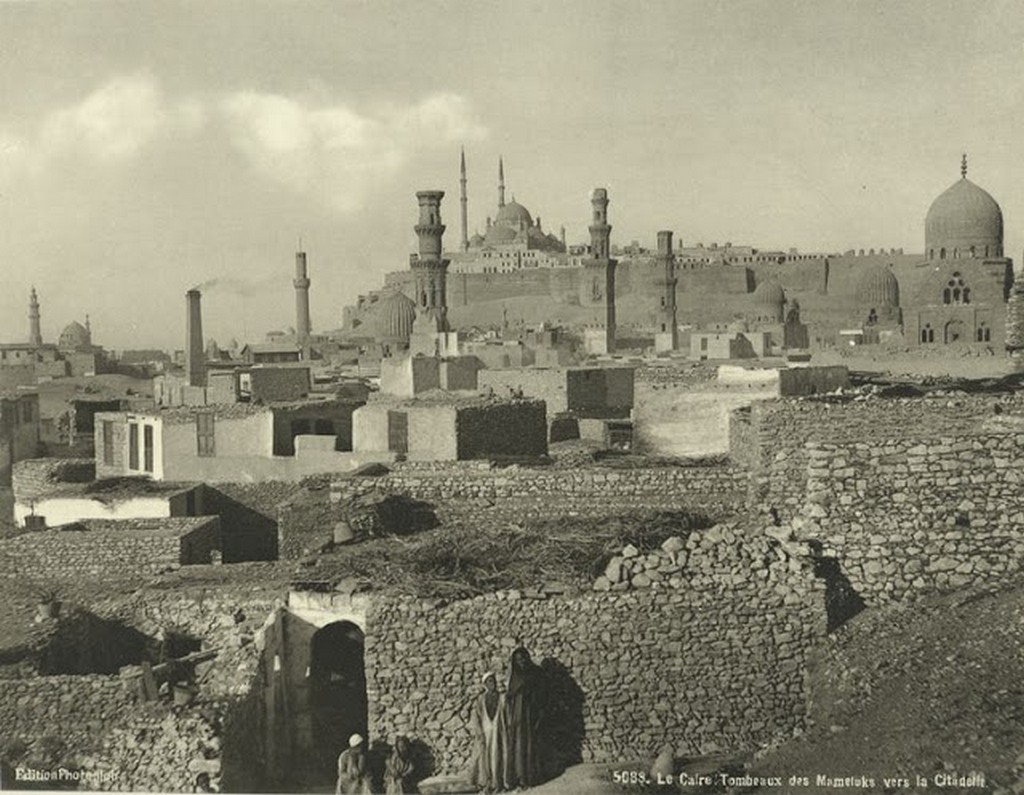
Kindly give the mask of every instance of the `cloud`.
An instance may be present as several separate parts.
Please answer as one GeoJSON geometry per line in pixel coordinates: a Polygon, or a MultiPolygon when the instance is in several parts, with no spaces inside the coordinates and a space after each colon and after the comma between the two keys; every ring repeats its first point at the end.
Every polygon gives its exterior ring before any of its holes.
{"type": "Polygon", "coordinates": [[[11,177],[18,170],[31,173],[40,171],[56,159],[85,157],[99,163],[123,162],[135,159],[157,140],[170,136],[195,133],[205,125],[207,113],[204,104],[196,99],[173,101],[167,98],[158,81],[148,73],[116,77],[103,84],[79,101],[48,113],[33,134],[21,137],[0,130],[0,178],[11,177]]]}
{"type": "Polygon", "coordinates": [[[398,171],[417,151],[486,137],[487,130],[474,119],[468,102],[459,95],[444,93],[431,95],[411,106],[384,105],[362,113],[344,104],[320,105],[282,95],[253,92],[235,92],[223,98],[220,107],[234,145],[260,174],[300,192],[323,193],[334,208],[347,212],[359,208],[374,183],[398,171]]]}

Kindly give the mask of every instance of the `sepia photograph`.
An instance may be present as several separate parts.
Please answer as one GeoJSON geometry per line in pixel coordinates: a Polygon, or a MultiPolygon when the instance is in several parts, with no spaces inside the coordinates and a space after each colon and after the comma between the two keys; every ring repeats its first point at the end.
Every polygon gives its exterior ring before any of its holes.
{"type": "Polygon", "coordinates": [[[1024,794],[1024,281],[1024,4],[1006,0],[0,0],[0,790],[165,793],[792,795],[824,793],[1024,794]]]}

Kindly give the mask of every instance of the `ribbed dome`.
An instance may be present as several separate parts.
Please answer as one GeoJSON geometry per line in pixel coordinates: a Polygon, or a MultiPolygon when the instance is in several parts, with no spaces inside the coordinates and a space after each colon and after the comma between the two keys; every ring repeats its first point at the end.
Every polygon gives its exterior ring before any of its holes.
{"type": "Polygon", "coordinates": [[[377,305],[374,331],[378,341],[407,344],[412,333],[416,314],[414,302],[402,293],[396,291],[381,300],[377,305]]]}
{"type": "Polygon", "coordinates": [[[786,297],[782,286],[777,282],[773,280],[767,280],[758,285],[752,295],[754,304],[758,306],[775,307],[781,308],[786,303],[786,297]]]}
{"type": "Polygon", "coordinates": [[[513,200],[500,209],[494,224],[501,224],[516,228],[523,226],[529,227],[533,225],[533,220],[531,215],[525,207],[513,200]]]}
{"type": "Polygon", "coordinates": [[[1003,248],[1003,218],[999,205],[987,192],[964,177],[944,192],[933,202],[927,214],[925,223],[926,251],[929,259],[985,257],[1001,257],[1003,248]]]}
{"type": "Polygon", "coordinates": [[[486,242],[490,244],[504,243],[512,241],[517,237],[517,230],[509,226],[495,224],[487,231],[486,242]]]}
{"type": "Polygon", "coordinates": [[[76,321],[73,321],[66,326],[61,333],[58,340],[58,348],[73,350],[79,348],[91,346],[91,334],[84,326],[76,321]]]}
{"type": "Polygon", "coordinates": [[[757,321],[762,322],[779,323],[784,321],[784,310],[786,298],[783,288],[778,282],[770,279],[758,285],[751,297],[753,308],[750,316],[757,321]]]}
{"type": "Polygon", "coordinates": [[[879,309],[885,307],[899,307],[899,284],[894,274],[889,268],[878,265],[870,268],[865,272],[858,283],[857,290],[857,302],[861,306],[879,309]]]}

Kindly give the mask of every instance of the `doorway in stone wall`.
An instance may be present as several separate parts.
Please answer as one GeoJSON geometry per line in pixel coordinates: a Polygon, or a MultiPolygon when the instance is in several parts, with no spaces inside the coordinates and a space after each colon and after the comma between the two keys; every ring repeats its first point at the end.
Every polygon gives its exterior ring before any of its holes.
{"type": "Polygon", "coordinates": [[[965,327],[963,322],[959,320],[952,320],[947,323],[945,327],[945,343],[949,344],[966,341],[970,341],[965,335],[965,327]]]}
{"type": "Polygon", "coordinates": [[[367,738],[367,702],[364,657],[364,634],[358,626],[348,621],[339,621],[327,625],[317,631],[311,639],[309,674],[310,715],[317,759],[309,761],[323,777],[324,782],[335,782],[337,757],[347,745],[350,735],[358,733],[367,738]]]}

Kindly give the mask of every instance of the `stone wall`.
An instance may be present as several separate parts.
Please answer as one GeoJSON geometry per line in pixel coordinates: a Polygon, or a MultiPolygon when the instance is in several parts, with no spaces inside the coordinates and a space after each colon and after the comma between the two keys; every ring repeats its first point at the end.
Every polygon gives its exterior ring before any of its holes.
{"type": "Polygon", "coordinates": [[[747,414],[734,415],[739,426],[730,435],[730,459],[749,468],[753,481],[753,500],[775,507],[785,519],[794,516],[802,504],[807,487],[807,455],[804,445],[807,441],[876,443],[902,438],[908,439],[941,436],[970,436],[985,432],[1005,419],[1024,416],[1024,395],[1012,394],[975,395],[958,394],[923,398],[881,398],[855,399],[848,397],[788,399],[755,402],[747,414]]]}
{"type": "Polygon", "coordinates": [[[121,577],[144,577],[191,563],[209,562],[211,550],[219,548],[219,521],[217,517],[169,518],[158,519],[116,520],[88,520],[69,526],[23,533],[0,542],[0,577],[16,579],[29,575],[42,580],[72,578],[104,579],[114,573],[121,577]]]}
{"type": "Polygon", "coordinates": [[[96,463],[91,459],[73,459],[48,458],[44,459],[30,459],[14,464],[12,481],[15,497],[18,502],[27,503],[52,494],[56,484],[69,482],[74,483],[88,483],[96,478],[96,463]]]}
{"type": "MultiPolygon", "coordinates": [[[[67,776],[79,776],[79,788],[128,791],[195,792],[201,775],[215,791],[256,791],[261,783],[264,749],[260,710],[254,707],[254,694],[258,695],[260,629],[276,602],[271,594],[264,595],[258,582],[232,587],[141,591],[95,605],[96,613],[67,610],[50,630],[50,641],[65,650],[68,661],[77,636],[79,643],[102,643],[116,636],[120,650],[131,647],[121,664],[134,662],[141,643],[149,642],[160,628],[193,638],[203,649],[217,650],[216,661],[201,664],[197,671],[198,693],[194,704],[174,707],[168,700],[141,701],[131,678],[98,674],[35,676],[0,680],[0,750],[4,757],[5,777],[21,766],[67,776]]],[[[117,666],[106,654],[102,667],[117,666]]],[[[42,661],[57,659],[52,653],[42,661]]],[[[84,655],[96,662],[96,654],[84,655]]]]}
{"type": "Polygon", "coordinates": [[[584,469],[487,468],[464,465],[450,465],[446,467],[400,467],[385,475],[374,478],[349,478],[334,480],[331,485],[331,501],[338,504],[369,490],[401,494],[433,504],[467,500],[495,507],[507,502],[523,514],[557,515],[607,513],[620,509],[634,510],[639,506],[655,509],[680,509],[697,510],[715,518],[731,514],[745,503],[748,479],[747,473],[729,466],[675,467],[616,469],[596,467],[584,469]]]}
{"type": "Polygon", "coordinates": [[[202,487],[202,504],[204,513],[219,515],[221,521],[223,562],[228,563],[257,560],[275,560],[278,555],[278,513],[277,506],[300,491],[300,483],[268,481],[260,483],[219,483],[202,487]]]}
{"type": "Polygon", "coordinates": [[[687,557],[679,587],[616,591],[539,599],[525,599],[517,592],[501,592],[450,604],[408,599],[375,599],[368,620],[366,663],[371,737],[405,734],[428,745],[438,770],[455,773],[469,761],[472,750],[467,718],[484,672],[493,669],[506,681],[510,652],[522,641],[542,668],[547,714],[541,746],[550,752],[549,773],[577,761],[618,762],[657,752],[667,742],[681,755],[753,748],[791,734],[803,722],[805,695],[805,668],[810,647],[826,630],[823,589],[804,562],[790,558],[773,541],[748,529],[720,526],[685,541],[687,557]]]}
{"type": "Polygon", "coordinates": [[[1024,478],[1024,437],[1016,433],[844,443],[814,442],[808,444],[807,498],[801,516],[792,522],[799,538],[819,543],[823,557],[835,557],[854,590],[869,604],[892,599],[905,599],[932,592],[997,583],[1024,564],[1024,495],[1020,489],[1024,478]]]}

